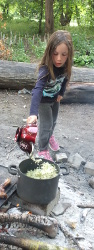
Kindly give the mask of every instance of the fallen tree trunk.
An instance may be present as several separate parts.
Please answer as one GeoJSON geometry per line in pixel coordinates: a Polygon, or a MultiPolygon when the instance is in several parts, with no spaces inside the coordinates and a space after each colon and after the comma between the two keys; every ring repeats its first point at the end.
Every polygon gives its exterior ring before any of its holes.
{"type": "Polygon", "coordinates": [[[62,101],[60,102],[66,104],[75,103],[79,103],[84,104],[82,103],[87,104],[85,103],[93,104],[94,102],[94,83],[85,83],[81,84],[77,83],[72,83],[66,91],[64,95],[64,97],[62,101]]]}
{"type": "Polygon", "coordinates": [[[26,63],[18,62],[5,61],[0,60],[0,89],[6,89],[19,90],[23,88],[32,89],[34,87],[37,77],[37,66],[39,65],[35,64],[26,63]]]}
{"type": "MultiPolygon", "coordinates": [[[[0,88],[3,89],[7,88],[5,89],[11,88],[9,89],[14,89],[18,90],[22,88],[32,89],[34,86],[37,79],[37,72],[38,64],[36,63],[31,63],[15,62],[3,60],[0,60],[0,88]]],[[[87,83],[94,83],[94,69],[86,68],[82,68],[72,67],[72,73],[70,81],[71,82],[76,83],[74,82],[87,83]]]]}
{"type": "MultiPolygon", "coordinates": [[[[29,63],[15,62],[0,60],[0,89],[20,90],[24,89],[31,90],[35,85],[37,78],[37,72],[38,64],[29,63]]],[[[67,89],[63,99],[61,103],[87,103],[94,103],[94,69],[86,68],[82,68],[72,67],[72,73],[69,86],[69,89],[67,89]]]]}

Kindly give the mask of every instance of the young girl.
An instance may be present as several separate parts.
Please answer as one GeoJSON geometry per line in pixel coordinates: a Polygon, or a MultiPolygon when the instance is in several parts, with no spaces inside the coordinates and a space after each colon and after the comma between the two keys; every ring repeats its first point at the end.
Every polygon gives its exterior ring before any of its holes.
{"type": "Polygon", "coordinates": [[[54,151],[58,151],[59,149],[59,145],[57,141],[55,139],[53,133],[56,124],[59,108],[60,102],[63,97],[66,87],[66,86],[70,79],[71,73],[73,53],[73,48],[72,41],[70,33],[64,30],[58,30],[51,35],[48,43],[43,57],[39,66],[39,70],[38,79],[36,83],[35,87],[32,92],[32,98],[30,110],[30,115],[27,119],[27,124],[33,123],[37,123],[38,113],[39,115],[39,148],[38,157],[47,159],[48,160],[53,161],[53,160],[49,153],[48,147],[50,146],[50,148],[54,151]]]}

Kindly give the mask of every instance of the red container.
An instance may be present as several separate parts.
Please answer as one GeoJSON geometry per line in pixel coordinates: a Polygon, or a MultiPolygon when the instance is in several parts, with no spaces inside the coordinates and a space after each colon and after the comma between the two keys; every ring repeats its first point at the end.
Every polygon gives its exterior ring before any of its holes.
{"type": "Polygon", "coordinates": [[[31,153],[32,151],[32,142],[34,145],[36,138],[38,129],[36,124],[29,124],[31,125],[27,125],[25,126],[20,128],[18,127],[16,131],[15,138],[15,140],[18,144],[22,150],[28,153],[31,153]]]}

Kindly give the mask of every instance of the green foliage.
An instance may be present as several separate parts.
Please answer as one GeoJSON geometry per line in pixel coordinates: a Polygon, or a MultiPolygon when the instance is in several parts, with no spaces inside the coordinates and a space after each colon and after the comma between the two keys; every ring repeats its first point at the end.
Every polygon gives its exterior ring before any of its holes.
{"type": "MultiPolygon", "coordinates": [[[[90,26],[90,25],[94,26],[94,0],[84,0],[86,1],[79,0],[73,1],[75,0],[55,0],[53,4],[53,11],[55,24],[56,22],[59,27],[61,21],[60,20],[63,15],[63,19],[62,22],[64,26],[64,23],[68,24],[70,22],[70,18],[77,21],[78,25],[85,25],[90,26]]],[[[4,13],[3,14],[3,18],[7,20],[7,19],[22,18],[27,18],[28,20],[32,20],[37,19],[38,21],[39,22],[41,14],[41,7],[43,11],[43,16],[42,16],[45,20],[45,0],[43,0],[43,6],[41,6],[42,1],[40,0],[35,0],[37,1],[31,0],[2,0],[4,1],[0,1],[0,12],[4,13]]]]}
{"type": "Polygon", "coordinates": [[[79,26],[75,27],[68,27],[65,29],[69,30],[72,36],[73,43],[74,49],[74,64],[75,66],[79,66],[94,67],[94,34],[93,27],[88,27],[79,26]]]}
{"type": "Polygon", "coordinates": [[[32,52],[36,57],[37,58],[41,58],[42,57],[47,44],[47,42],[45,41],[41,41],[41,40],[38,36],[36,37],[35,37],[34,41],[30,38],[28,39],[28,43],[30,47],[32,52]]]}
{"type": "Polygon", "coordinates": [[[22,40],[20,41],[15,45],[12,46],[12,59],[13,61],[24,62],[30,63],[30,59],[28,55],[26,54],[23,41],[22,40]]]}
{"type": "Polygon", "coordinates": [[[77,66],[93,67],[94,67],[94,52],[93,55],[87,56],[89,55],[76,55],[75,53],[74,61],[74,65],[77,66]]]}
{"type": "MultiPolygon", "coordinates": [[[[11,22],[6,22],[6,29],[2,29],[2,33],[1,38],[5,36],[5,44],[6,42],[8,48],[12,50],[12,60],[17,61],[26,62],[30,62],[33,55],[36,60],[41,58],[43,55],[44,51],[46,47],[47,40],[45,39],[44,24],[43,22],[43,25],[42,30],[43,34],[41,37],[37,35],[38,33],[38,23],[36,20],[30,21],[27,20],[22,18],[21,20],[15,20],[11,22]]],[[[63,29],[67,30],[71,33],[74,47],[74,64],[75,66],[79,66],[94,67],[94,28],[92,27],[79,26],[73,27],[69,26],[65,26],[63,29]]],[[[62,29],[60,25],[59,28],[57,24],[56,23],[55,30],[60,29],[62,29]]]]}
{"type": "MultiPolygon", "coordinates": [[[[27,18],[20,18],[22,19],[18,19],[7,21],[6,22],[6,31],[3,27],[2,29],[2,33],[4,33],[6,35],[10,36],[10,30],[14,36],[16,34],[18,37],[19,35],[20,34],[23,38],[25,35],[25,34],[29,36],[32,36],[34,34],[38,34],[38,24],[37,20],[33,20],[29,21],[28,20],[27,18]]],[[[2,27],[4,22],[0,22],[0,28],[1,26],[2,24],[2,27]]]]}

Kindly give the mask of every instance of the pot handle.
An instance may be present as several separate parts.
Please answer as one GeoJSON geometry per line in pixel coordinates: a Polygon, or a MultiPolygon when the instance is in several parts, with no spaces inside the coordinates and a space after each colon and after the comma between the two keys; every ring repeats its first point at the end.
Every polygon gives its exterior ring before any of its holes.
{"type": "Polygon", "coordinates": [[[61,164],[60,168],[62,169],[62,173],[60,174],[64,175],[68,175],[69,173],[69,167],[67,166],[62,166],[61,164]],[[64,172],[63,170],[64,168],[64,172]]]}
{"type": "Polygon", "coordinates": [[[18,173],[17,166],[15,165],[9,165],[8,168],[8,172],[13,175],[17,175],[18,173]]]}

